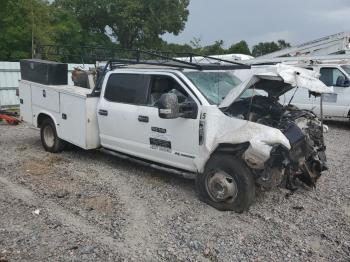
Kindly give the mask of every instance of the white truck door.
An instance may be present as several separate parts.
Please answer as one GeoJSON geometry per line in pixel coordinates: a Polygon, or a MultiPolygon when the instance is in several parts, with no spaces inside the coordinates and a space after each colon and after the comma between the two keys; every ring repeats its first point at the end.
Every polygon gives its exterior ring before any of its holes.
{"type": "Polygon", "coordinates": [[[149,119],[149,123],[146,127],[145,132],[148,150],[150,155],[159,162],[180,168],[192,171],[196,171],[196,167],[194,163],[195,158],[198,157],[199,149],[199,115],[200,103],[189,91],[182,83],[172,76],[158,74],[160,75],[152,75],[150,89],[148,99],[148,106],[143,108],[144,116],[149,119]],[[180,117],[175,119],[163,119],[159,117],[157,102],[160,99],[161,95],[170,92],[175,93],[178,97],[179,103],[187,101],[194,101],[197,105],[198,109],[197,116],[193,119],[180,117]]]}
{"type": "MultiPolygon", "coordinates": [[[[323,95],[323,107],[325,116],[336,117],[345,117],[348,113],[348,109],[350,101],[350,80],[340,69],[336,67],[325,66],[320,68],[320,73],[321,75],[320,80],[328,86],[333,86],[334,92],[333,94],[327,94],[323,95]]],[[[320,98],[316,98],[315,106],[315,111],[318,115],[320,112],[320,98]]]]}
{"type": "Polygon", "coordinates": [[[108,78],[100,98],[97,110],[101,144],[103,147],[129,154],[143,157],[145,144],[142,126],[145,123],[139,122],[139,115],[141,115],[140,108],[141,105],[145,105],[147,98],[148,81],[147,76],[140,74],[112,73],[108,78]]]}
{"type": "Polygon", "coordinates": [[[31,86],[30,82],[22,81],[20,81],[19,86],[20,109],[20,113],[23,120],[24,121],[30,124],[33,124],[32,102],[31,87],[31,86]]]}
{"type": "MultiPolygon", "coordinates": [[[[172,81],[172,86],[168,85],[164,86],[158,85],[158,89],[153,92],[149,92],[150,83],[154,81],[155,76],[145,74],[123,73],[112,73],[109,77],[102,92],[98,108],[98,117],[100,132],[101,145],[106,148],[121,152],[145,159],[183,169],[192,171],[196,171],[194,160],[198,154],[199,148],[199,118],[195,119],[186,119],[182,118],[172,119],[161,119],[158,115],[158,109],[155,105],[156,100],[160,98],[161,94],[165,93],[181,85],[171,78],[167,77],[172,81]]],[[[188,93],[181,89],[185,97],[188,93]]]]}

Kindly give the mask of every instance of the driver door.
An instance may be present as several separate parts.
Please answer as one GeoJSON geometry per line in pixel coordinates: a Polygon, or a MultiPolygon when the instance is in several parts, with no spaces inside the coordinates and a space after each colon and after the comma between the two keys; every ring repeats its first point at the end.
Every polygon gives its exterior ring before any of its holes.
{"type": "Polygon", "coordinates": [[[199,151],[199,113],[192,119],[179,117],[175,119],[163,119],[159,117],[157,102],[160,98],[162,94],[170,92],[178,96],[179,103],[191,100],[196,102],[198,109],[198,113],[200,104],[192,95],[183,84],[171,75],[155,74],[151,76],[151,82],[150,86],[147,106],[143,107],[143,115],[147,117],[149,121],[146,126],[145,134],[149,150],[149,155],[158,162],[186,170],[197,171],[194,161],[198,157],[199,151]]]}

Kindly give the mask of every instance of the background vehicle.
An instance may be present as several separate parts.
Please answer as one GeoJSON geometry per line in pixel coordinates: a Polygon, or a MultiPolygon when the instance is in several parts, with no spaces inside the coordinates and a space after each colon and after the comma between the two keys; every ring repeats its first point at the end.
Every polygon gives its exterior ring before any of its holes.
{"type": "MultiPolygon", "coordinates": [[[[327,119],[346,120],[350,118],[350,65],[345,63],[326,63],[308,64],[310,63],[285,62],[284,65],[288,65],[289,63],[293,66],[301,67],[314,72],[314,76],[320,79],[324,84],[332,89],[332,92],[327,94],[323,94],[323,116],[327,119]]],[[[308,89],[302,88],[298,88],[287,91],[284,95],[280,97],[280,102],[285,105],[290,102],[301,109],[311,110],[319,116],[321,115],[320,108],[321,101],[320,100],[320,96],[315,96],[311,95],[308,89]]],[[[252,74],[262,72],[271,67],[271,65],[255,65],[249,70],[238,70],[234,73],[239,79],[244,80],[248,78],[252,74]]]]}
{"type": "MultiPolygon", "coordinates": [[[[333,87],[334,92],[323,96],[323,103],[324,117],[332,119],[349,119],[350,117],[350,60],[350,32],[342,32],[318,39],[306,42],[292,47],[281,50],[262,56],[252,59],[246,61],[250,64],[254,66],[255,70],[260,70],[261,67],[268,66],[272,64],[281,63],[309,69],[313,70],[319,74],[320,80],[328,86],[333,87]]],[[[296,92],[292,90],[285,95],[284,99],[287,104],[293,96],[293,104],[303,109],[311,110],[320,116],[320,97],[310,96],[308,90],[300,88],[296,92]]],[[[242,80],[248,76],[239,71],[242,80]]]]}
{"type": "MultiPolygon", "coordinates": [[[[350,119],[350,64],[333,64],[323,63],[325,64],[307,65],[309,66],[301,65],[301,66],[319,73],[321,81],[326,85],[333,88],[333,93],[323,95],[323,113],[326,119],[350,119]]],[[[320,115],[320,97],[317,97],[308,95],[308,90],[302,89],[296,90],[296,92],[292,103],[300,108],[312,110],[317,114],[320,115]]],[[[286,100],[289,101],[294,94],[294,90],[292,90],[286,94],[286,100]]]]}
{"type": "Polygon", "coordinates": [[[243,83],[230,71],[248,67],[236,62],[226,65],[211,64],[207,65],[194,64],[172,59],[173,64],[155,64],[154,60],[146,62],[134,61],[137,65],[125,65],[128,61],[108,62],[93,91],[76,86],[66,86],[65,65],[39,60],[30,60],[22,61],[22,80],[20,84],[21,115],[23,119],[41,130],[41,139],[45,150],[55,153],[62,151],[69,142],[84,149],[104,148],[109,151],[147,163],[155,167],[179,173],[195,174],[198,193],[202,200],[220,210],[233,210],[240,212],[248,209],[254,199],[256,183],[268,187],[279,185],[283,179],[286,187],[294,187],[297,178],[313,187],[316,181],[326,167],[326,162],[322,123],[312,113],[289,106],[284,107],[276,100],[298,83],[304,83],[312,92],[329,92],[328,88],[318,80],[312,77],[311,71],[288,67],[278,66],[265,73],[254,75],[243,83]]]}

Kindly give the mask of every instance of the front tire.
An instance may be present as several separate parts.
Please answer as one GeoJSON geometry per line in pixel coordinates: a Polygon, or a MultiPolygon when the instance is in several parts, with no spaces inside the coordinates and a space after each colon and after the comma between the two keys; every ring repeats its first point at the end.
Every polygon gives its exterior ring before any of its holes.
{"type": "Polygon", "coordinates": [[[62,151],[65,147],[66,146],[66,142],[58,137],[56,129],[54,124],[52,120],[50,119],[45,119],[41,125],[40,134],[41,132],[41,141],[43,146],[46,151],[53,153],[58,153],[62,151]]]}
{"type": "Polygon", "coordinates": [[[207,163],[204,172],[198,175],[196,181],[196,186],[200,200],[208,204],[221,211],[233,211],[241,213],[249,209],[255,198],[255,183],[253,175],[249,169],[242,160],[238,159],[235,155],[221,153],[217,153],[212,156],[207,163]]]}

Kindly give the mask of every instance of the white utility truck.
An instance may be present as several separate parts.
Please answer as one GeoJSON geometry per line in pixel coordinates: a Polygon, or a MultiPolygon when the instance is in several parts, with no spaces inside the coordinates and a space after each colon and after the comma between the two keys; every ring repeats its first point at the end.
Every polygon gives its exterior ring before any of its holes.
{"type": "MultiPolygon", "coordinates": [[[[350,32],[343,32],[335,34],[287,48],[246,61],[255,67],[254,72],[264,65],[267,66],[271,64],[282,63],[299,67],[307,68],[319,73],[320,80],[328,86],[333,87],[335,93],[323,95],[323,112],[325,119],[346,120],[350,119],[350,32]]],[[[320,104],[320,96],[308,96],[309,90],[298,87],[297,93],[294,89],[284,95],[287,102],[293,97],[293,104],[302,109],[306,109],[314,111],[317,115],[321,115],[320,104]]],[[[248,70],[245,76],[243,72],[240,72],[242,79],[246,79],[252,72],[248,70]]]]}
{"type": "MultiPolygon", "coordinates": [[[[301,64],[300,67],[303,67],[313,71],[319,74],[319,79],[326,85],[333,88],[333,93],[323,95],[323,114],[325,119],[344,120],[350,120],[350,64],[321,63],[309,65],[301,64]]],[[[301,89],[288,91],[285,96],[286,100],[289,100],[294,94],[293,104],[303,109],[308,109],[314,111],[317,115],[321,115],[320,96],[310,96],[307,89],[299,88],[301,89]]]]}
{"type": "Polygon", "coordinates": [[[236,62],[229,64],[196,64],[173,59],[167,63],[133,61],[131,66],[128,61],[108,62],[102,73],[98,78],[94,90],[66,85],[64,65],[41,60],[21,60],[22,78],[19,89],[21,117],[28,123],[40,129],[42,143],[45,150],[54,153],[61,152],[70,143],[87,150],[103,148],[108,151],[161,169],[183,174],[191,174],[196,176],[196,186],[200,199],[220,210],[232,210],[239,212],[247,210],[254,200],[256,185],[270,188],[282,184],[288,188],[295,188],[301,181],[312,187],[326,166],[325,146],[323,138],[324,126],[312,112],[289,105],[283,106],[278,101],[279,97],[296,86],[304,87],[313,92],[326,93],[331,91],[322,82],[315,78],[313,72],[304,69],[277,65],[265,72],[254,75],[242,83],[231,71],[247,67],[236,62]]]}
{"type": "MultiPolygon", "coordinates": [[[[321,95],[323,99],[322,103],[323,115],[324,119],[341,120],[350,120],[350,64],[344,63],[333,63],[321,62],[313,64],[307,63],[298,63],[288,64],[292,62],[285,62],[282,64],[304,68],[314,72],[316,77],[320,79],[324,84],[333,90],[333,92],[321,95]]],[[[319,116],[321,115],[321,96],[312,96],[307,88],[302,88],[298,87],[286,92],[280,99],[281,104],[288,104],[289,102],[301,109],[311,110],[312,111],[319,116]]],[[[272,65],[254,65],[248,70],[237,70],[235,73],[236,77],[243,81],[250,77],[253,74],[268,70],[272,65]]]]}

